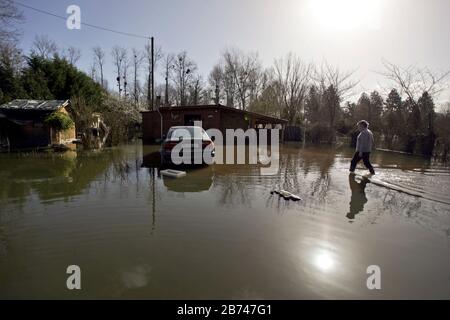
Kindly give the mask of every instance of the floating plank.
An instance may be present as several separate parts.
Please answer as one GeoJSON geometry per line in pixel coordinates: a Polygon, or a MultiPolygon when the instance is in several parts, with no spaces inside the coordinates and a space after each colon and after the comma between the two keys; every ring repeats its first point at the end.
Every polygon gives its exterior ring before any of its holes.
{"type": "Polygon", "coordinates": [[[171,169],[168,169],[160,171],[161,174],[165,176],[176,178],[178,178],[186,176],[186,172],[184,171],[175,170],[171,169]]]}
{"type": "Polygon", "coordinates": [[[273,190],[269,193],[274,194],[278,194],[282,197],[287,200],[291,200],[296,201],[302,200],[300,196],[291,193],[285,190],[273,190]]]}
{"type": "Polygon", "coordinates": [[[393,183],[381,180],[374,175],[366,174],[368,175],[362,175],[357,173],[353,173],[358,177],[368,180],[371,183],[377,186],[392,190],[409,195],[434,201],[445,204],[450,205],[450,202],[433,196],[434,195],[428,195],[416,190],[409,188],[406,186],[397,185],[393,183]]]}

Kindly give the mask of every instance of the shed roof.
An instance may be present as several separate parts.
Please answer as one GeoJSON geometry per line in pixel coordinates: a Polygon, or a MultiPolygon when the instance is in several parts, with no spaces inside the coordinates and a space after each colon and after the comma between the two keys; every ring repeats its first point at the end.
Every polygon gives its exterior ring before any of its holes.
{"type": "Polygon", "coordinates": [[[17,110],[50,111],[55,111],[63,107],[67,106],[69,104],[69,100],[33,100],[17,99],[5,104],[0,105],[0,110],[17,110]]]}
{"type": "MultiPolygon", "coordinates": [[[[162,111],[192,111],[204,109],[209,109],[213,108],[226,111],[239,113],[249,115],[262,120],[271,121],[275,123],[287,123],[288,121],[284,119],[279,118],[258,113],[250,111],[243,110],[218,104],[212,104],[208,105],[196,105],[176,106],[162,107],[158,110],[162,111]]],[[[141,113],[152,112],[157,112],[155,111],[141,111],[141,113]]]]}

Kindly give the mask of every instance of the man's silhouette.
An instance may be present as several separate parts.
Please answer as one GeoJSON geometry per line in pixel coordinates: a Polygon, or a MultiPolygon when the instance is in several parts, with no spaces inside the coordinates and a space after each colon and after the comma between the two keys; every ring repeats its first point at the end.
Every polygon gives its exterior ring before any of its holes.
{"type": "Polygon", "coordinates": [[[368,128],[369,124],[366,120],[362,120],[357,123],[358,131],[359,129],[360,133],[357,138],[356,151],[351,161],[350,172],[354,172],[358,162],[362,159],[364,164],[371,174],[375,174],[374,168],[370,162],[370,155],[374,144],[374,140],[372,132],[368,128]]]}

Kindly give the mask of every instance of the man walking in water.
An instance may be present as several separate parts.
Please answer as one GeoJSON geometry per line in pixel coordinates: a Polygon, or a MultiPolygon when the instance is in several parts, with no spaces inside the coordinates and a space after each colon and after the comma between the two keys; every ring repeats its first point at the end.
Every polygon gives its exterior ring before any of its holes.
{"type": "Polygon", "coordinates": [[[358,162],[362,159],[364,164],[369,170],[371,174],[376,174],[371,164],[369,159],[372,149],[374,142],[373,133],[368,129],[369,124],[366,120],[362,120],[357,123],[358,129],[360,132],[357,138],[356,151],[351,162],[350,168],[350,172],[354,172],[358,162]]]}

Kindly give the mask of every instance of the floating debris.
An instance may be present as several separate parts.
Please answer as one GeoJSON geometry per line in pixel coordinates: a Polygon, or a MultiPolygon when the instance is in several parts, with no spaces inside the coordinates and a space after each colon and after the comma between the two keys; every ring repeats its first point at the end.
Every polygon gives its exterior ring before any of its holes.
{"type": "Polygon", "coordinates": [[[186,176],[186,172],[184,171],[180,171],[171,169],[168,169],[160,171],[161,174],[165,176],[176,178],[178,178],[186,176]]]}
{"type": "Polygon", "coordinates": [[[303,199],[301,197],[297,195],[291,194],[290,197],[290,199],[294,201],[299,201],[303,199]]]}
{"type": "Polygon", "coordinates": [[[299,201],[303,199],[299,196],[291,193],[285,190],[273,190],[269,193],[274,194],[278,194],[282,197],[287,200],[299,201]]]}

